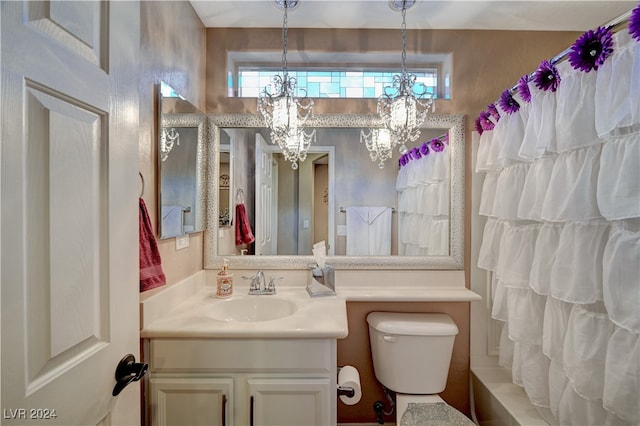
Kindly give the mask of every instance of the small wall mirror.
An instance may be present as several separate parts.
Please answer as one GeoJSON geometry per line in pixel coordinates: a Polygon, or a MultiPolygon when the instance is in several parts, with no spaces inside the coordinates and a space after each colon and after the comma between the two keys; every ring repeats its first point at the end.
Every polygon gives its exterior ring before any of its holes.
{"type": "MultiPolygon", "coordinates": [[[[326,241],[330,264],[343,269],[374,268],[461,269],[463,265],[464,145],[464,116],[435,114],[429,115],[421,133],[420,142],[444,136],[448,142],[446,149],[439,154],[446,178],[439,203],[440,214],[447,217],[445,225],[437,230],[440,242],[437,250],[407,250],[406,239],[419,231],[436,235],[436,227],[427,229],[420,224],[406,226],[409,216],[397,187],[399,172],[397,152],[381,170],[376,162],[372,162],[364,144],[359,142],[361,130],[381,128],[379,118],[371,115],[321,115],[314,117],[310,124],[316,130],[317,140],[298,170],[292,170],[290,164],[282,159],[277,147],[269,143],[269,134],[260,116],[252,114],[209,115],[211,162],[218,165],[211,173],[208,210],[211,218],[221,212],[228,198],[220,189],[220,175],[225,167],[226,150],[229,145],[233,172],[230,176],[232,209],[240,202],[244,204],[247,219],[256,240],[246,244],[237,240],[234,218],[231,227],[224,227],[219,221],[208,228],[205,249],[205,268],[218,268],[222,258],[230,258],[233,267],[248,268],[305,268],[312,262],[311,249],[315,242],[326,241]],[[349,253],[348,239],[355,236],[346,221],[347,211],[357,206],[385,206],[391,210],[390,251],[388,255],[356,255],[349,253]],[[413,226],[415,232],[405,232],[413,226]]],[[[423,205],[412,207],[416,213],[428,214],[437,202],[426,197],[423,205]]]]}
{"type": "Polygon", "coordinates": [[[164,239],[202,231],[204,227],[205,210],[206,152],[206,116],[176,92],[171,86],[163,82],[157,86],[158,102],[158,164],[159,174],[158,223],[160,239],[164,239]]]}

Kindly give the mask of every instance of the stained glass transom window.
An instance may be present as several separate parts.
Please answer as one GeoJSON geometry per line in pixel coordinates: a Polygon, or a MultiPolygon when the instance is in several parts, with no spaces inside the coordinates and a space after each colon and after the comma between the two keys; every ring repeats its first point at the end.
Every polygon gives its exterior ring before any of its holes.
{"type": "MultiPolygon", "coordinates": [[[[296,78],[299,89],[306,89],[308,96],[314,98],[376,98],[384,93],[384,88],[392,85],[393,77],[399,71],[332,71],[310,70],[288,70],[289,75],[296,78]]],[[[271,83],[274,76],[282,73],[282,69],[245,69],[239,68],[238,75],[237,96],[247,98],[256,97],[271,83]]],[[[423,71],[410,70],[408,71],[416,75],[416,81],[425,85],[427,92],[437,98],[437,69],[428,69],[423,71]]],[[[233,97],[236,91],[233,84],[233,79],[230,75],[228,82],[228,94],[233,97]]]]}

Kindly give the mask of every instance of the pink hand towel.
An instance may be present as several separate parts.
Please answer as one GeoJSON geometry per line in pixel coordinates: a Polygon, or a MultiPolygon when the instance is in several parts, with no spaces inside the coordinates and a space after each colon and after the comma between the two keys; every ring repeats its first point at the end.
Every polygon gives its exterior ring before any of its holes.
{"type": "Polygon", "coordinates": [[[161,266],[161,259],[157,244],[151,223],[146,206],[142,198],[139,198],[139,265],[140,293],[166,284],[166,279],[161,266]]]}
{"type": "Polygon", "coordinates": [[[252,231],[248,218],[244,204],[240,203],[236,205],[236,245],[249,244],[255,241],[255,238],[252,231]]]}

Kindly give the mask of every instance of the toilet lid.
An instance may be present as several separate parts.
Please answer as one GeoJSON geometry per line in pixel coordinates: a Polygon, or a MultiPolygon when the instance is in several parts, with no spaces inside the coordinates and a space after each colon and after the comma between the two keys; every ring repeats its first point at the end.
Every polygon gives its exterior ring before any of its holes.
{"type": "Polygon", "coordinates": [[[448,315],[440,313],[401,313],[379,312],[372,312],[367,317],[367,321],[371,327],[380,332],[389,334],[417,336],[453,336],[458,334],[458,329],[455,323],[448,315]]]}

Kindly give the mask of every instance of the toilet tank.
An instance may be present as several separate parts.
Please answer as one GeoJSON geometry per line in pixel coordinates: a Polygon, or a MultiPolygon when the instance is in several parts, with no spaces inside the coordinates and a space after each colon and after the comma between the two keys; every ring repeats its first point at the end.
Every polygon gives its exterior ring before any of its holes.
{"type": "Polygon", "coordinates": [[[372,312],[367,317],[369,328],[371,350],[376,378],[387,388],[398,393],[415,394],[437,394],[445,390],[455,336],[459,333],[455,323],[449,316],[439,313],[404,313],[372,312]]]}

